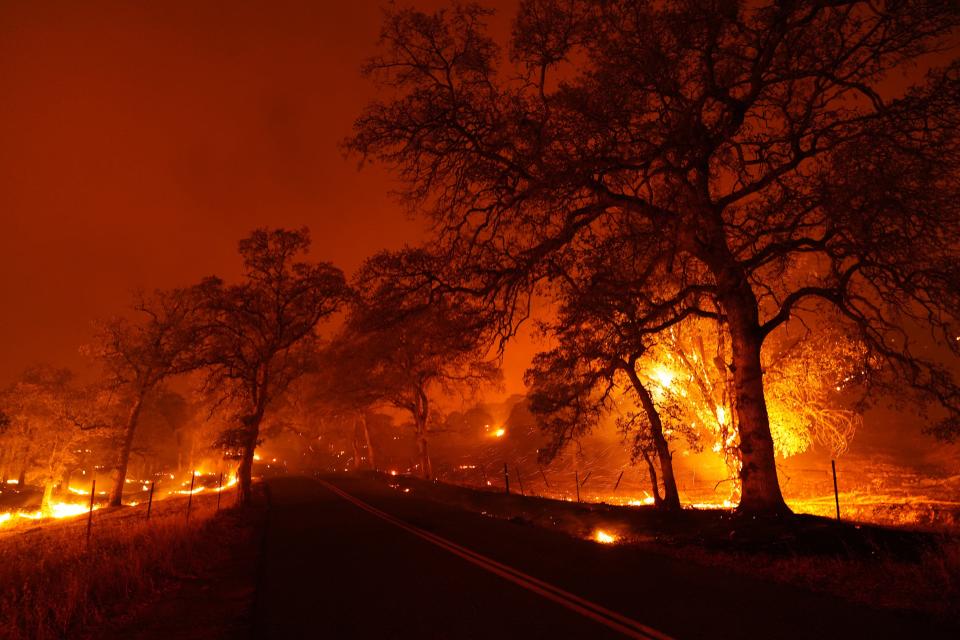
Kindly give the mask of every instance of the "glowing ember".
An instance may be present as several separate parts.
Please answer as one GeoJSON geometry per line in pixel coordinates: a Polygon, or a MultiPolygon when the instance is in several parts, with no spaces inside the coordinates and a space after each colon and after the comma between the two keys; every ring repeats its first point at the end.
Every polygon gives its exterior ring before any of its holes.
{"type": "Polygon", "coordinates": [[[603,544],[613,544],[617,542],[619,538],[615,535],[607,532],[601,529],[596,529],[592,536],[592,539],[597,542],[603,544]]]}

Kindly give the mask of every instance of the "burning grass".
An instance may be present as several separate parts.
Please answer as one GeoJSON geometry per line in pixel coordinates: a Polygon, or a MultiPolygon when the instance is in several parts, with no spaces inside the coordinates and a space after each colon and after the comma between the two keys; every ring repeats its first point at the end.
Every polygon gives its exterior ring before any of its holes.
{"type": "MultiPolygon", "coordinates": [[[[4,587],[0,594],[0,639],[76,637],[129,609],[131,604],[150,599],[179,578],[190,575],[228,554],[231,540],[246,534],[238,528],[235,515],[228,512],[216,513],[216,496],[194,496],[189,522],[186,518],[187,497],[155,502],[149,522],[145,518],[145,506],[95,512],[90,545],[86,545],[86,518],[54,522],[7,534],[0,541],[0,582],[4,587]]],[[[224,495],[224,506],[232,502],[233,494],[224,495]]]]}

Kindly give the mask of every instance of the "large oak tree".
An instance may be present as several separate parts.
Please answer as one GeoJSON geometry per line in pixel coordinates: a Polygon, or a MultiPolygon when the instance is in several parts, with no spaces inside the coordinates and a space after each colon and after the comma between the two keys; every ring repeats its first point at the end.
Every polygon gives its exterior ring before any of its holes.
{"type": "Polygon", "coordinates": [[[948,418],[933,427],[945,438],[960,433],[960,392],[942,362],[917,356],[913,325],[929,328],[945,352],[960,353],[955,324],[960,303],[957,147],[960,66],[943,52],[960,20],[957,3],[920,0],[759,2],[668,0],[526,0],[521,3],[506,53],[486,33],[484,9],[469,4],[432,14],[402,8],[387,12],[378,54],[365,69],[390,91],[365,109],[347,146],[397,169],[411,207],[427,211],[435,223],[439,248],[450,260],[437,286],[473,293],[500,312],[502,334],[512,334],[539,282],[551,277],[551,264],[567,263],[599,238],[635,236],[651,243],[637,254],[649,298],[657,307],[679,314],[698,307],[706,292],[729,333],[742,465],[742,512],[784,512],[765,401],[761,352],[766,338],[814,299],[833,305],[889,370],[891,380],[944,406],[948,418]],[[940,52],[931,69],[902,91],[889,78],[927,62],[931,52],[940,52]],[[674,288],[664,290],[661,273],[670,273],[674,288]]]}
{"type": "Polygon", "coordinates": [[[204,343],[199,361],[206,369],[205,389],[218,401],[235,409],[236,426],[222,433],[220,444],[237,451],[240,459],[238,470],[239,502],[249,502],[251,495],[251,475],[254,452],[259,440],[260,425],[271,403],[310,368],[313,358],[318,324],[339,309],[350,296],[341,270],[327,262],[307,262],[299,260],[310,248],[309,231],[304,229],[258,229],[239,243],[239,252],[243,260],[243,278],[238,284],[228,284],[217,278],[209,278],[201,284],[207,317],[204,343]]]}
{"type": "Polygon", "coordinates": [[[170,376],[186,372],[196,366],[196,346],[202,342],[201,301],[197,291],[192,289],[177,289],[168,291],[157,291],[149,297],[138,293],[133,306],[136,316],[134,320],[118,317],[98,322],[96,341],[86,350],[103,364],[105,383],[125,400],[126,410],[117,438],[117,457],[110,497],[110,506],[121,506],[130,455],[143,407],[149,396],[170,376]]]}
{"type": "Polygon", "coordinates": [[[360,384],[349,395],[367,406],[380,403],[409,413],[414,426],[421,475],[428,479],[433,476],[429,450],[429,426],[435,412],[435,392],[468,393],[499,381],[501,372],[495,360],[488,357],[490,320],[485,311],[470,298],[451,294],[433,296],[429,277],[435,270],[436,258],[423,250],[378,253],[367,261],[356,278],[355,288],[358,294],[337,348],[339,367],[346,379],[360,384]]]}

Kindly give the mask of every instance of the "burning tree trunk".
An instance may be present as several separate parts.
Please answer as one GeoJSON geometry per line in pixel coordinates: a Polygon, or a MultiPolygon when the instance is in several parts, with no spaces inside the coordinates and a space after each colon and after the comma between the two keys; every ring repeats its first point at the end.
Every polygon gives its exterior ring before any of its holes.
{"type": "Polygon", "coordinates": [[[41,512],[46,515],[52,514],[52,498],[54,489],[56,485],[56,480],[48,479],[44,484],[44,488],[41,501],[41,512]]]}
{"type": "Polygon", "coordinates": [[[52,503],[53,493],[61,477],[63,470],[63,455],[68,449],[56,438],[50,451],[49,456],[43,470],[42,480],[43,484],[43,491],[40,508],[43,513],[49,515],[52,511],[52,503]]]}
{"type": "Polygon", "coordinates": [[[118,460],[114,473],[113,484],[110,495],[109,506],[121,506],[127,471],[131,449],[144,399],[144,394],[140,393],[135,399],[128,416],[124,431],[120,449],[118,453],[118,460]]]}

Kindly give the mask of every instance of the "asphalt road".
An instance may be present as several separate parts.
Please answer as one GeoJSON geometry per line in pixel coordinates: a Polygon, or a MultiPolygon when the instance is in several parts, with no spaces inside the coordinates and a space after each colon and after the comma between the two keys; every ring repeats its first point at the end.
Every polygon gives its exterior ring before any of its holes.
{"type": "Polygon", "coordinates": [[[451,508],[391,488],[371,479],[350,476],[326,478],[332,486],[306,478],[278,478],[267,481],[271,500],[253,614],[253,635],[257,638],[552,638],[621,638],[625,637],[722,638],[926,638],[957,636],[929,627],[925,621],[845,604],[826,596],[765,582],[626,547],[600,545],[558,533],[451,508]]]}

